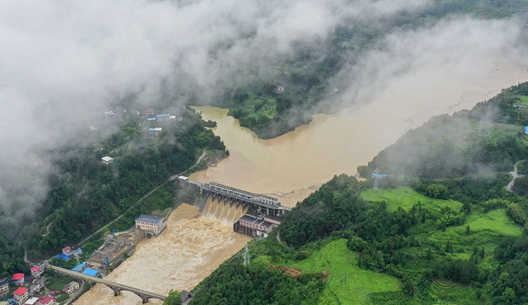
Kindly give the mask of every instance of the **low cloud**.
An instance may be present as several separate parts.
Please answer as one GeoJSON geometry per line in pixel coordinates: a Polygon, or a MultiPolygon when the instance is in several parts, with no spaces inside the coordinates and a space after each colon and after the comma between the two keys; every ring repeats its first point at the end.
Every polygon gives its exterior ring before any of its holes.
{"type": "MultiPolygon", "coordinates": [[[[80,134],[92,126],[108,126],[103,112],[113,108],[116,101],[134,94],[137,110],[157,103],[168,96],[177,104],[193,94],[206,102],[226,80],[234,84],[246,82],[247,76],[239,73],[245,69],[257,74],[271,73],[269,67],[292,55],[292,44],[300,42],[314,47],[329,36],[337,25],[347,20],[373,23],[397,13],[423,9],[429,1],[355,0],[305,0],[272,0],[268,1],[248,0],[220,1],[216,0],[176,1],[120,0],[114,1],[6,0],[0,4],[0,105],[5,112],[0,126],[4,132],[0,136],[0,207],[11,216],[27,214],[40,204],[47,191],[46,174],[52,170],[51,161],[56,150],[64,145],[84,144],[80,134]]],[[[331,82],[342,89],[339,102],[345,104],[365,100],[390,80],[402,73],[409,73],[417,66],[434,64],[457,73],[481,73],[479,60],[480,55],[491,52],[511,52],[522,25],[515,21],[481,21],[469,19],[448,20],[418,31],[402,31],[388,35],[382,47],[365,55],[358,65],[347,67],[331,82]]]]}

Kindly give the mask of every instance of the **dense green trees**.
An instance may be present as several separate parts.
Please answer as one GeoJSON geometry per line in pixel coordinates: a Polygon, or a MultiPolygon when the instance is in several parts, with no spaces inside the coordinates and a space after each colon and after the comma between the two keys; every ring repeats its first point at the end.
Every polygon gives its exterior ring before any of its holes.
{"type": "Polygon", "coordinates": [[[322,274],[303,274],[295,278],[277,269],[269,268],[259,264],[253,264],[249,266],[245,266],[239,263],[221,265],[212,275],[199,285],[195,291],[197,296],[191,303],[195,305],[252,304],[278,304],[291,305],[295,304],[302,305],[316,304],[320,293],[324,287],[322,279],[322,274]]]}
{"type": "Polygon", "coordinates": [[[175,189],[173,184],[168,183],[139,204],[132,205],[140,198],[175,174],[183,172],[193,165],[204,148],[225,151],[225,147],[219,138],[205,128],[198,115],[193,110],[187,110],[182,114],[183,120],[164,125],[164,131],[160,137],[152,140],[145,139],[148,127],[140,127],[138,116],[125,117],[118,131],[102,142],[103,151],[93,150],[90,144],[86,147],[69,147],[61,149],[60,156],[56,161],[56,170],[50,178],[50,190],[38,212],[39,218],[30,220],[22,226],[17,240],[6,240],[0,235],[0,257],[4,257],[0,266],[0,276],[17,270],[21,271],[27,269],[22,262],[23,244],[28,250],[28,254],[33,258],[42,257],[59,252],[62,247],[75,244],[88,235],[132,207],[112,229],[128,229],[139,214],[172,206],[175,189]],[[111,155],[115,160],[107,166],[101,162],[101,157],[111,155]]]}

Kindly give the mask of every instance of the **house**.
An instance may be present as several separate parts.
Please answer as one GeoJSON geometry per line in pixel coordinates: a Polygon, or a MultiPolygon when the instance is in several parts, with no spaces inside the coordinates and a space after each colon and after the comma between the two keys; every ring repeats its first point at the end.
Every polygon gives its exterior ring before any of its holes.
{"type": "Polygon", "coordinates": [[[103,149],[104,148],[100,145],[96,144],[92,146],[92,150],[93,152],[102,151],[103,149]]]}
{"type": "Polygon", "coordinates": [[[73,268],[72,271],[78,272],[82,272],[82,271],[86,266],[86,262],[84,262],[80,264],[73,268]]]}
{"type": "Polygon", "coordinates": [[[38,299],[37,305],[53,305],[58,304],[55,298],[48,296],[41,298],[38,299]]]}
{"type": "Polygon", "coordinates": [[[176,116],[172,115],[174,116],[170,116],[169,119],[172,120],[176,120],[176,116]]]}
{"type": "Polygon", "coordinates": [[[160,114],[156,116],[158,122],[161,122],[166,121],[170,119],[170,114],[160,114]]]}
{"type": "Polygon", "coordinates": [[[149,122],[155,122],[158,120],[154,117],[150,117],[146,120],[149,122]]]}
{"type": "Polygon", "coordinates": [[[144,110],[144,113],[146,117],[154,117],[155,115],[155,110],[152,108],[148,108],[144,110]]]}
{"type": "Polygon", "coordinates": [[[113,112],[115,111],[107,111],[106,110],[105,115],[110,116],[114,116],[117,115],[113,112]]]}
{"type": "Polygon", "coordinates": [[[277,91],[278,94],[282,94],[283,93],[285,89],[284,86],[278,86],[277,91]]]}
{"type": "Polygon", "coordinates": [[[78,256],[82,255],[83,251],[82,252],[82,248],[79,248],[79,249],[72,251],[72,253],[74,256],[78,256]]]}
{"type": "Polygon", "coordinates": [[[147,215],[141,215],[135,220],[136,228],[137,228],[143,231],[152,232],[150,233],[154,235],[158,235],[166,228],[167,222],[163,220],[165,219],[159,217],[147,215]]]}
{"type": "Polygon", "coordinates": [[[38,278],[42,275],[41,274],[45,271],[45,269],[40,267],[35,266],[31,266],[33,267],[30,267],[31,273],[33,277],[38,278]]]}
{"type": "Polygon", "coordinates": [[[6,277],[2,277],[1,279],[0,277],[0,298],[1,298],[9,293],[9,285],[8,280],[6,277]]]}
{"type": "Polygon", "coordinates": [[[156,128],[149,128],[149,136],[152,137],[156,137],[160,136],[161,132],[162,132],[162,128],[158,127],[156,128]]]}
{"type": "Polygon", "coordinates": [[[29,293],[33,294],[40,291],[41,288],[42,290],[43,283],[41,282],[34,282],[36,283],[30,286],[29,287],[29,293]]]}
{"type": "Polygon", "coordinates": [[[64,289],[63,287],[63,292],[69,295],[74,294],[72,293],[79,289],[80,286],[78,282],[74,281],[71,282],[65,285],[64,289]]]}
{"type": "Polygon", "coordinates": [[[36,305],[38,301],[38,298],[36,297],[31,297],[33,298],[29,298],[24,304],[25,305],[36,305]]]}
{"type": "Polygon", "coordinates": [[[68,247],[64,247],[62,250],[62,253],[69,256],[71,255],[71,248],[70,246],[66,246],[68,247]]]}
{"type": "Polygon", "coordinates": [[[254,237],[257,236],[267,237],[268,235],[280,222],[262,217],[258,217],[248,214],[246,214],[237,221],[233,226],[235,232],[243,234],[254,237]]]}
{"type": "Polygon", "coordinates": [[[20,287],[16,289],[13,294],[13,299],[16,304],[20,305],[25,303],[25,302],[29,297],[28,293],[28,289],[24,287],[20,287]]]}
{"type": "Polygon", "coordinates": [[[22,286],[24,283],[24,273],[17,273],[13,275],[11,279],[12,282],[20,286],[22,286]]]}
{"type": "Polygon", "coordinates": [[[97,270],[89,268],[87,268],[81,273],[87,275],[94,277],[97,276],[99,272],[97,270]]]}
{"type": "Polygon", "coordinates": [[[65,261],[67,261],[71,258],[70,256],[63,253],[60,254],[56,256],[57,259],[61,259],[65,261]]]}
{"type": "Polygon", "coordinates": [[[106,156],[102,158],[101,159],[105,165],[106,163],[107,165],[113,161],[113,158],[109,157],[110,156],[106,156]]]}

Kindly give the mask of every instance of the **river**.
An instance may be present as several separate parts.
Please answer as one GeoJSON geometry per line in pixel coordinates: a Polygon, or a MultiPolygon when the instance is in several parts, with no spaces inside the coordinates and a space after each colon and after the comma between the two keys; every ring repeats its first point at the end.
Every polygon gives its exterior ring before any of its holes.
{"type": "MultiPolygon", "coordinates": [[[[498,56],[475,68],[476,72],[472,77],[464,77],[450,74],[449,70],[433,66],[420,69],[392,80],[367,101],[346,108],[338,113],[330,115],[315,115],[312,122],[280,137],[268,140],[260,140],[248,129],[240,127],[237,120],[226,115],[228,110],[211,107],[196,107],[203,115],[204,119],[216,121],[218,125],[212,130],[220,136],[228,148],[230,156],[213,167],[191,175],[191,179],[203,182],[213,181],[252,192],[262,193],[278,197],[283,204],[293,206],[335,175],[343,173],[355,174],[357,166],[365,164],[384,148],[393,143],[407,130],[417,127],[434,115],[470,108],[476,103],[492,97],[502,89],[527,79],[526,60],[498,56]]],[[[206,209],[210,217],[203,217],[195,207],[181,205],[170,217],[167,230],[160,236],[144,240],[133,255],[106,278],[125,284],[160,293],[166,294],[171,290],[191,289],[215,269],[219,264],[242,248],[249,239],[233,232],[228,220],[236,217],[226,217],[230,212],[219,212],[222,217],[215,216],[211,207],[206,209]]],[[[140,299],[131,293],[124,292],[117,298],[110,289],[97,285],[78,300],[75,304],[141,304],[140,299]]]]}

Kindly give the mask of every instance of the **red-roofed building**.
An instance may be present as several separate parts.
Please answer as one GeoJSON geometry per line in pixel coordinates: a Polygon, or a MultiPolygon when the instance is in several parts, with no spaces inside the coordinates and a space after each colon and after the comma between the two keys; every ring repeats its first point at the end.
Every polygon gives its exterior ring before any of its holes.
{"type": "Polygon", "coordinates": [[[68,246],[62,249],[62,253],[66,255],[70,255],[71,253],[71,248],[72,247],[68,246]]]}
{"type": "Polygon", "coordinates": [[[28,289],[24,287],[20,287],[16,289],[13,294],[13,299],[16,303],[17,304],[23,304],[28,298],[28,289]]]}
{"type": "Polygon", "coordinates": [[[20,286],[22,286],[24,283],[24,273],[17,273],[12,276],[11,281],[20,286]]]}
{"type": "Polygon", "coordinates": [[[50,305],[57,304],[56,299],[49,296],[47,296],[43,298],[39,298],[37,305],[50,305]]]}
{"type": "Polygon", "coordinates": [[[36,278],[39,278],[44,271],[44,268],[42,268],[35,266],[33,266],[30,268],[32,276],[36,278]]]}

